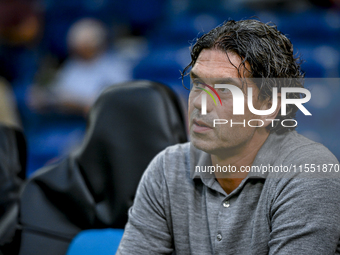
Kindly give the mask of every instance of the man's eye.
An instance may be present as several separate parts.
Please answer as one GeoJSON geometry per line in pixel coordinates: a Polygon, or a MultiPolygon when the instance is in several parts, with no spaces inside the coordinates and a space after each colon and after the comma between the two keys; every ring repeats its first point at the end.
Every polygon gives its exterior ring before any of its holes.
{"type": "Polygon", "coordinates": [[[231,91],[227,88],[216,88],[216,90],[218,93],[225,94],[229,94],[230,92],[231,91]]]}
{"type": "Polygon", "coordinates": [[[204,88],[205,86],[203,83],[199,82],[193,82],[193,87],[196,88],[204,88]]]}
{"type": "Polygon", "coordinates": [[[229,89],[225,88],[219,88],[216,90],[220,93],[228,93],[229,91],[229,89]]]}

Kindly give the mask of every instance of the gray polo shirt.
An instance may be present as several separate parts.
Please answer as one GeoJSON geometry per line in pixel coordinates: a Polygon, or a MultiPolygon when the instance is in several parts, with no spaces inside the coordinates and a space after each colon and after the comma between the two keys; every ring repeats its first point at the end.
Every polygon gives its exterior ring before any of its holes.
{"type": "Polygon", "coordinates": [[[339,163],[332,153],[322,145],[309,140],[293,131],[283,135],[271,134],[259,151],[253,163],[253,169],[235,190],[228,194],[224,191],[214,177],[213,173],[198,171],[198,167],[211,166],[210,156],[194,147],[189,143],[172,146],[163,151],[151,162],[140,183],[133,206],[129,209],[129,219],[117,254],[131,255],[138,254],[285,254],[311,255],[340,254],[340,181],[339,163]],[[264,166],[273,166],[273,171],[255,171],[264,166]]]}

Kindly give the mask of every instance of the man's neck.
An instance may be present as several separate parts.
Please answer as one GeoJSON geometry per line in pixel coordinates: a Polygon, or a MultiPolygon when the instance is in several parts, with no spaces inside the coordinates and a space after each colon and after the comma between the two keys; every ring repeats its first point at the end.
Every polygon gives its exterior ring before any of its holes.
{"type": "Polygon", "coordinates": [[[241,172],[242,168],[241,167],[251,166],[258,152],[268,137],[269,135],[269,131],[267,132],[255,132],[251,140],[240,148],[238,148],[238,154],[226,152],[223,156],[211,155],[212,165],[216,167],[216,169],[224,169],[228,171],[223,171],[215,172],[215,177],[221,186],[228,195],[230,193],[239,186],[243,179],[245,179],[248,174],[247,172],[241,172]],[[221,167],[222,168],[218,168],[217,165],[221,167]]]}

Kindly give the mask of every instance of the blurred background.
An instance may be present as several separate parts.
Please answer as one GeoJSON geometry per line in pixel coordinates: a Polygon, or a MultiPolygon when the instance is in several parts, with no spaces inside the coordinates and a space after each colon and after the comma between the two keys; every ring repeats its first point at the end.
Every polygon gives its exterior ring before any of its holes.
{"type": "Polygon", "coordinates": [[[273,22],[293,43],[295,51],[304,61],[302,68],[308,78],[330,78],[320,86],[311,80],[310,84],[316,96],[307,107],[313,115],[313,119],[298,115],[298,131],[315,140],[324,144],[340,159],[340,149],[338,145],[340,108],[338,79],[340,70],[340,1],[334,0],[161,0],[66,0],[0,0],[0,106],[0,115],[8,123],[22,126],[27,137],[28,149],[28,163],[27,176],[44,165],[66,155],[80,143],[85,132],[87,111],[98,95],[104,88],[115,83],[135,79],[148,79],[164,83],[175,90],[181,98],[182,103],[185,108],[188,92],[182,85],[179,72],[190,62],[189,47],[196,37],[229,19],[257,18],[264,22],[273,22]]]}

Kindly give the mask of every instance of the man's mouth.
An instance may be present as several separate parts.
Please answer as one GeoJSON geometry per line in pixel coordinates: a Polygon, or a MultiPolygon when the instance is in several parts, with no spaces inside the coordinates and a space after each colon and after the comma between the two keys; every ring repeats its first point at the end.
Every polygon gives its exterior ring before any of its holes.
{"type": "Polygon", "coordinates": [[[206,123],[200,120],[198,120],[194,119],[193,122],[193,132],[200,133],[207,131],[212,129],[212,127],[211,127],[206,123]]]}

